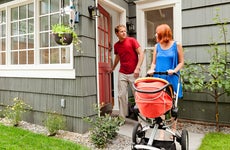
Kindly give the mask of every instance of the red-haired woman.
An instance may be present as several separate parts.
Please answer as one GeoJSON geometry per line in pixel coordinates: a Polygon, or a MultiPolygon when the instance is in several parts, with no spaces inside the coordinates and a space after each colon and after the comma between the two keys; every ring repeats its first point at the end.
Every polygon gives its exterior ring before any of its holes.
{"type": "MultiPolygon", "coordinates": [[[[172,32],[170,28],[167,24],[162,24],[156,27],[156,40],[157,44],[155,45],[155,49],[153,53],[153,58],[152,62],[151,67],[147,73],[148,74],[153,74],[153,72],[168,72],[168,75],[154,75],[154,77],[157,77],[162,78],[166,80],[170,83],[172,84],[175,94],[176,92],[181,99],[183,96],[181,83],[180,86],[178,94],[177,91],[178,81],[178,77],[174,75],[171,74],[176,73],[180,74],[180,69],[183,67],[184,63],[184,58],[182,46],[179,42],[174,41],[172,36],[172,32]]],[[[176,119],[172,128],[175,132],[176,129],[176,121],[177,123],[176,119]]],[[[161,131],[160,134],[160,139],[164,139],[164,135],[161,131]]],[[[164,119],[165,117],[163,114],[162,118],[164,119]]]]}
{"type": "MultiPolygon", "coordinates": [[[[184,63],[184,58],[182,46],[180,43],[173,40],[171,28],[166,24],[162,24],[158,26],[157,26],[155,35],[157,44],[155,45],[155,49],[153,53],[153,58],[152,62],[151,67],[147,73],[148,74],[153,74],[153,72],[168,72],[169,76],[161,75],[153,75],[162,78],[166,80],[170,83],[171,83],[175,92],[177,93],[178,77],[172,75],[173,73],[177,73],[180,74],[179,70],[183,67],[184,63]]],[[[182,91],[182,88],[180,88],[178,95],[179,99],[183,97],[182,91]]]]}

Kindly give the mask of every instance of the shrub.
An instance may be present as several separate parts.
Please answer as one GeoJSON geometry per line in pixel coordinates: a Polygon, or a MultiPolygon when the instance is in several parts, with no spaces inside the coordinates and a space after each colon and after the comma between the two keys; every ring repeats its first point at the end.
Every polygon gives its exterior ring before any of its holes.
{"type": "Polygon", "coordinates": [[[116,131],[118,131],[120,126],[123,124],[124,124],[124,119],[117,117],[112,117],[111,115],[107,114],[103,115],[105,116],[97,116],[94,118],[88,118],[90,117],[82,118],[86,121],[91,125],[90,132],[90,138],[94,145],[99,148],[104,148],[108,142],[110,140],[116,137],[117,133],[116,131]]]}
{"type": "Polygon", "coordinates": [[[24,102],[23,100],[17,97],[16,96],[13,100],[13,104],[12,106],[8,105],[4,111],[4,115],[8,120],[9,118],[10,122],[13,126],[17,126],[21,120],[22,114],[26,112],[28,110],[32,109],[32,107],[24,102]]]}
{"type": "Polygon", "coordinates": [[[51,113],[48,113],[45,123],[45,127],[46,127],[49,133],[48,135],[51,136],[56,135],[59,129],[60,130],[61,130],[65,128],[65,120],[63,116],[62,115],[55,112],[51,113]]]}

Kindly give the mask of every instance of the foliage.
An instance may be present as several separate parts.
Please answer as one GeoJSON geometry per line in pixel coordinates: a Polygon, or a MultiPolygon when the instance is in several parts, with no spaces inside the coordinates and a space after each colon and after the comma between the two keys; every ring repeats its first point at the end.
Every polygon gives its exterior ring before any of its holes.
{"type": "Polygon", "coordinates": [[[72,34],[73,38],[73,41],[72,41],[75,46],[76,46],[77,50],[79,50],[79,46],[81,43],[81,41],[79,40],[77,35],[73,28],[67,25],[61,24],[56,24],[52,25],[52,33],[57,33],[61,38],[60,42],[61,41],[64,46],[66,44],[62,41],[64,41],[64,33],[67,33],[72,34]]]}
{"type": "Polygon", "coordinates": [[[221,150],[225,150],[230,149],[229,141],[230,137],[230,134],[227,134],[219,132],[217,133],[210,133],[206,134],[202,141],[201,146],[200,144],[199,150],[209,150],[214,149],[212,150],[216,149],[221,150]]]}
{"type": "Polygon", "coordinates": [[[50,136],[55,135],[57,134],[58,130],[61,130],[65,128],[65,120],[63,116],[62,115],[55,112],[51,113],[48,113],[45,123],[45,127],[48,129],[49,133],[50,136]]]}
{"type": "Polygon", "coordinates": [[[16,128],[8,126],[3,126],[5,125],[0,124],[0,149],[5,150],[53,150],[88,150],[90,149],[86,147],[67,140],[63,140],[58,138],[51,138],[41,134],[36,134],[26,130],[20,128],[16,128]]]}
{"type": "Polygon", "coordinates": [[[216,124],[216,130],[219,131],[219,115],[218,104],[220,96],[224,95],[225,94],[230,94],[230,71],[229,67],[230,63],[229,63],[227,58],[229,58],[229,53],[227,49],[227,31],[225,25],[227,24],[222,22],[218,14],[218,12],[214,20],[216,23],[220,28],[220,35],[219,40],[223,40],[223,46],[215,42],[215,43],[210,44],[210,48],[209,52],[210,56],[210,63],[205,65],[204,65],[197,63],[186,63],[181,73],[184,81],[184,89],[190,91],[200,92],[209,94],[215,101],[215,106],[216,112],[215,116],[216,124]]]}
{"type": "Polygon", "coordinates": [[[94,118],[88,118],[90,117],[82,118],[86,121],[91,125],[90,132],[90,138],[94,145],[99,148],[104,148],[108,142],[110,140],[116,137],[117,133],[116,131],[118,131],[120,126],[123,124],[124,124],[124,120],[122,118],[118,117],[113,117],[109,114],[105,114],[104,116],[98,116],[94,118]]]}
{"type": "Polygon", "coordinates": [[[8,105],[4,111],[4,116],[8,119],[9,119],[11,124],[15,126],[17,126],[20,121],[21,121],[22,114],[26,112],[28,110],[32,109],[32,107],[26,104],[23,100],[18,97],[15,97],[13,100],[13,104],[12,106],[8,105]]]}

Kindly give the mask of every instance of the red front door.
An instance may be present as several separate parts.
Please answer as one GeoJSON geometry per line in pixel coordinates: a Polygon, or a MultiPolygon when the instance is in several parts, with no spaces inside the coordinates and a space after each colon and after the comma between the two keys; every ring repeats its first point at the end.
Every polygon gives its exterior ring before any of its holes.
{"type": "Polygon", "coordinates": [[[109,72],[110,69],[111,71],[111,43],[110,38],[111,34],[110,17],[109,13],[103,8],[99,5],[98,6],[100,14],[100,17],[98,17],[98,33],[99,37],[98,48],[98,52],[99,80],[99,88],[100,100],[100,104],[102,107],[106,107],[106,111],[111,111],[112,109],[112,99],[111,80],[111,75],[109,72]]]}

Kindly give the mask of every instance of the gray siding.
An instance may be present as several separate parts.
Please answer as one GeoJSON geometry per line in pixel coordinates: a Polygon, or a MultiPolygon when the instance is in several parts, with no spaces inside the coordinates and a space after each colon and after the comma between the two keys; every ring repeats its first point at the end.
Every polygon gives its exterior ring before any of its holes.
{"type": "Polygon", "coordinates": [[[82,120],[82,117],[91,116],[97,115],[93,105],[97,103],[96,68],[95,35],[95,20],[89,17],[88,6],[94,5],[94,1],[90,0],[85,0],[83,1],[79,1],[78,6],[79,4],[80,18],[80,22],[76,26],[76,31],[78,35],[82,42],[81,47],[84,53],[79,53],[74,50],[74,67],[76,71],[76,79],[56,79],[22,78],[0,78],[0,109],[7,105],[10,105],[14,97],[19,97],[23,99],[26,103],[33,107],[33,112],[28,113],[24,116],[24,120],[34,123],[43,125],[44,120],[47,112],[51,112],[55,111],[65,116],[67,121],[67,130],[82,133],[86,132],[88,130],[88,126],[86,122],[82,120]],[[66,101],[66,107],[64,108],[61,107],[61,100],[63,97],[66,101]]]}
{"type": "MultiPolygon", "coordinates": [[[[200,63],[209,63],[210,57],[208,51],[210,48],[209,44],[213,42],[223,43],[223,41],[220,37],[219,29],[213,21],[213,19],[216,15],[216,10],[219,9],[220,18],[225,18],[228,20],[227,29],[228,33],[227,35],[228,43],[230,43],[230,15],[229,11],[230,5],[230,0],[218,0],[220,1],[212,0],[201,1],[193,0],[188,1],[186,0],[182,0],[182,41],[183,47],[185,51],[185,61],[200,63]]],[[[185,93],[183,100],[179,101],[180,111],[180,117],[183,118],[197,120],[215,122],[215,106],[214,99],[205,94],[197,93],[185,93]]],[[[230,117],[229,115],[224,115],[230,113],[230,106],[229,97],[225,95],[226,96],[221,97],[219,104],[220,118],[220,123],[229,123],[230,117]]],[[[230,50],[230,45],[228,45],[228,50],[230,50]]]]}

